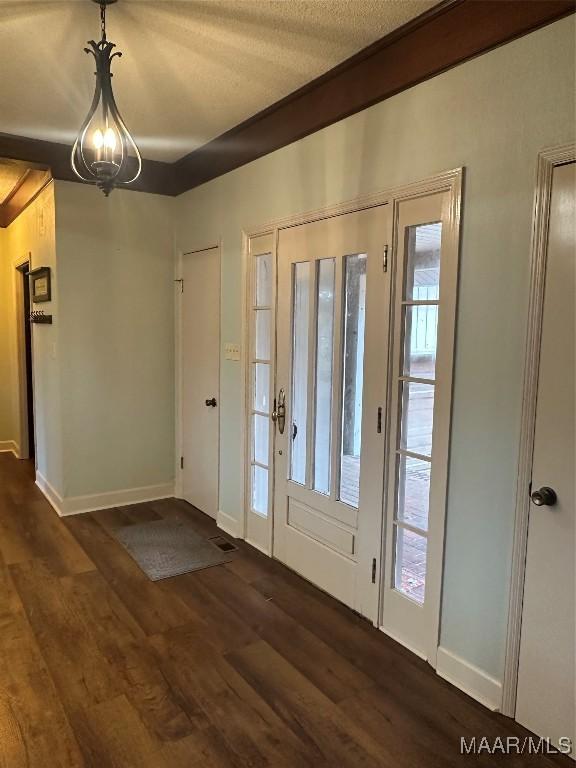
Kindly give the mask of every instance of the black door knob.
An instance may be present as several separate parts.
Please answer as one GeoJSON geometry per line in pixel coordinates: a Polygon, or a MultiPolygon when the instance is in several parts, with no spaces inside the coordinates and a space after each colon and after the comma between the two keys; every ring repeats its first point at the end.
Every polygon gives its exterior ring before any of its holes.
{"type": "Polygon", "coordinates": [[[211,407],[215,408],[217,406],[217,402],[215,397],[210,398],[212,399],[206,399],[205,404],[207,407],[211,407]]]}
{"type": "Polygon", "coordinates": [[[537,506],[551,506],[555,505],[557,501],[557,497],[556,492],[551,488],[545,486],[531,493],[531,501],[537,506]]]}

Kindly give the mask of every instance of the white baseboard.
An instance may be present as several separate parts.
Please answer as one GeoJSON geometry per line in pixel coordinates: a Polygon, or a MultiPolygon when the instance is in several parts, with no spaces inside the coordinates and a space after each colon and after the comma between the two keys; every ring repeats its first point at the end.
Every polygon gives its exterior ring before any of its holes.
{"type": "Polygon", "coordinates": [[[62,498],[41,474],[37,472],[36,484],[44,494],[49,502],[60,516],[74,515],[133,504],[174,497],[174,483],[169,483],[90,495],[62,498]]]}
{"type": "Polygon", "coordinates": [[[241,530],[241,522],[221,510],[218,509],[216,521],[218,527],[231,536],[235,538],[243,538],[243,534],[241,530]]]}
{"type": "Polygon", "coordinates": [[[502,683],[478,668],[443,647],[438,647],[436,673],[488,708],[493,711],[500,711],[502,702],[502,683]]]}
{"type": "Polygon", "coordinates": [[[16,458],[20,458],[20,453],[19,446],[13,441],[0,441],[0,453],[9,452],[13,453],[16,458]]]}
{"type": "Polygon", "coordinates": [[[63,509],[64,501],[60,495],[39,471],[36,471],[36,478],[35,483],[58,514],[60,517],[64,514],[63,509]]]}

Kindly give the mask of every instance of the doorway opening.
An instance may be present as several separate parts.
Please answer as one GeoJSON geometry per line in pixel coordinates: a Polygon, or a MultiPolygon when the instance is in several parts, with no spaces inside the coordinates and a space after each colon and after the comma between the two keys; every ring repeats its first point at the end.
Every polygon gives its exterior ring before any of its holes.
{"type": "Polygon", "coordinates": [[[27,261],[17,267],[19,284],[18,291],[20,298],[18,305],[18,330],[20,381],[21,458],[35,460],[35,455],[34,398],[33,393],[33,371],[32,328],[30,320],[31,302],[29,272],[31,262],[27,261]]]}

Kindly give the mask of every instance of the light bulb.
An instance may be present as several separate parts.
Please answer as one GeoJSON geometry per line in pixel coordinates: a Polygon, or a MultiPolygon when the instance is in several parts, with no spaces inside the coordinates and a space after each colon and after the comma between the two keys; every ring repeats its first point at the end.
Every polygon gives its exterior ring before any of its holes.
{"type": "Polygon", "coordinates": [[[93,135],[93,142],[95,150],[100,150],[103,146],[105,141],[104,136],[101,130],[97,129],[93,135]]]}
{"type": "Polygon", "coordinates": [[[104,146],[111,149],[113,153],[116,149],[116,145],[117,141],[115,131],[111,128],[107,128],[104,135],[103,140],[104,146]]]}

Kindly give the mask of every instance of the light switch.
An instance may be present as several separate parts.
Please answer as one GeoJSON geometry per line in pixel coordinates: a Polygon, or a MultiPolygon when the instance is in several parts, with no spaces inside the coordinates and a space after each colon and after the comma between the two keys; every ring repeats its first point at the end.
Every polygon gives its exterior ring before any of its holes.
{"type": "Polygon", "coordinates": [[[224,356],[226,360],[240,361],[240,345],[233,343],[225,343],[224,348],[224,356]]]}

